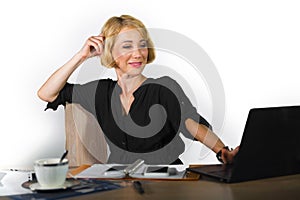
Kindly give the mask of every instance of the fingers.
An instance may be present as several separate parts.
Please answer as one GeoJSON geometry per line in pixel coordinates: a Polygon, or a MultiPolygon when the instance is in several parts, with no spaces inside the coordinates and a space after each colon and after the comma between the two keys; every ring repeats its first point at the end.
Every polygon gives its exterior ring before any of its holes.
{"type": "Polygon", "coordinates": [[[102,37],[103,41],[105,40],[105,35],[104,37],[103,33],[101,33],[96,37],[102,37]]]}
{"type": "Polygon", "coordinates": [[[237,146],[232,152],[233,155],[235,156],[237,154],[239,150],[239,146],[237,146]]]}
{"type": "Polygon", "coordinates": [[[81,50],[81,54],[84,59],[90,58],[92,57],[101,55],[104,49],[104,37],[100,35],[98,36],[92,36],[88,38],[83,47],[81,50]]]}
{"type": "MultiPolygon", "coordinates": [[[[88,46],[93,47],[90,49],[95,49],[97,53],[97,54],[101,54],[103,51],[104,41],[104,37],[102,36],[93,36],[89,38],[87,42],[88,46]]],[[[93,53],[95,52],[90,52],[93,53]]]]}
{"type": "Polygon", "coordinates": [[[224,163],[225,164],[229,164],[233,163],[234,159],[234,158],[238,152],[239,150],[239,146],[234,149],[235,150],[230,151],[226,149],[222,149],[222,159],[224,163]]]}

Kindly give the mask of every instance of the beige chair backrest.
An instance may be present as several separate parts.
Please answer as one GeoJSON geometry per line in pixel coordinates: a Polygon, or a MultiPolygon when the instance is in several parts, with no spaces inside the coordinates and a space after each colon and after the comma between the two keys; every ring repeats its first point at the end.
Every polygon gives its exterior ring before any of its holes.
{"type": "Polygon", "coordinates": [[[106,141],[103,132],[96,119],[92,114],[88,112],[78,104],[72,104],[66,104],[65,111],[65,120],[66,142],[66,149],[69,151],[68,156],[70,166],[78,166],[86,164],[90,165],[96,163],[106,163],[108,155],[108,149],[106,141]]]}

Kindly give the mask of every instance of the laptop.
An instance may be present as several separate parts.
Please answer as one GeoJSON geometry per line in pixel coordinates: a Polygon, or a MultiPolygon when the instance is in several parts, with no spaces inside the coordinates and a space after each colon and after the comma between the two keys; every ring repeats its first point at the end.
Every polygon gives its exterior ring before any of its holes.
{"type": "Polygon", "coordinates": [[[241,142],[239,151],[235,157],[233,164],[227,165],[222,164],[210,165],[206,165],[194,168],[188,168],[187,170],[221,181],[229,183],[239,182],[264,178],[287,175],[296,174],[300,173],[300,106],[286,106],[282,107],[254,108],[249,111],[241,142]]]}

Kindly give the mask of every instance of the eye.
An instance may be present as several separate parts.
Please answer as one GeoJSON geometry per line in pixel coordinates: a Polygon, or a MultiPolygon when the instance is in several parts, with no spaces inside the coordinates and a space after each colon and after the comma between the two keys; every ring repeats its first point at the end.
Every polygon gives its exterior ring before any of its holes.
{"type": "Polygon", "coordinates": [[[126,44],[122,46],[122,48],[127,49],[133,48],[132,47],[132,45],[128,44],[126,44]]]}
{"type": "Polygon", "coordinates": [[[124,49],[130,49],[132,47],[130,46],[123,46],[124,49]]]}
{"type": "Polygon", "coordinates": [[[140,44],[140,48],[147,48],[148,44],[147,46],[147,42],[143,42],[140,44]]]}

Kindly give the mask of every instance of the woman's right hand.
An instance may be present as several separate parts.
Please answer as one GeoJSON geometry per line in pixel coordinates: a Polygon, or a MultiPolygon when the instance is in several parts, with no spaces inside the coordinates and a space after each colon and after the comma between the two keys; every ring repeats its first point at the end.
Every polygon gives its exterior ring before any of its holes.
{"type": "Polygon", "coordinates": [[[82,48],[79,53],[84,60],[95,56],[100,56],[102,53],[104,49],[104,41],[105,39],[103,35],[99,35],[97,36],[93,36],[89,37],[82,48]]]}

